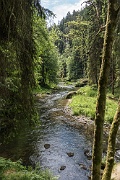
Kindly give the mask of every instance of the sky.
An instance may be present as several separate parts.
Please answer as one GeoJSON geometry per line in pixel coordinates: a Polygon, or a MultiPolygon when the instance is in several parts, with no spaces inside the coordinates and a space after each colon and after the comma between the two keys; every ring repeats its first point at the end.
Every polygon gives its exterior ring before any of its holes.
{"type": "Polygon", "coordinates": [[[86,0],[41,0],[41,5],[45,8],[49,9],[49,10],[53,11],[53,12],[56,16],[56,18],[54,18],[54,23],[56,23],[57,25],[58,21],[59,21],[64,17],[65,17],[68,11],[72,13],[74,9],[75,10],[80,10],[84,5],[81,6],[81,4],[86,0]]]}

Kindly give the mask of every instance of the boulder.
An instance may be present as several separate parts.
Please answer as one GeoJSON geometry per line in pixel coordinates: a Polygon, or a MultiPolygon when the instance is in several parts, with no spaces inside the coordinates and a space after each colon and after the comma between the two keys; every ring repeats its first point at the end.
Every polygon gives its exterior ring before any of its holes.
{"type": "Polygon", "coordinates": [[[78,93],[76,91],[72,91],[68,93],[66,97],[66,99],[70,99],[75,95],[78,93]]]}

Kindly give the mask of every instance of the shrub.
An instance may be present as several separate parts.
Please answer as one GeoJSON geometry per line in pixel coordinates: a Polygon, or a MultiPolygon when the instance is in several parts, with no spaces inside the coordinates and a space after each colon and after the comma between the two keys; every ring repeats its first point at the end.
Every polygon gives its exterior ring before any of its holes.
{"type": "Polygon", "coordinates": [[[21,161],[13,162],[11,160],[7,160],[4,158],[0,157],[0,179],[5,180],[55,180],[59,179],[57,177],[53,177],[49,171],[47,170],[44,171],[39,168],[41,167],[36,167],[33,171],[32,167],[29,167],[28,169],[22,165],[21,166],[21,161]]]}

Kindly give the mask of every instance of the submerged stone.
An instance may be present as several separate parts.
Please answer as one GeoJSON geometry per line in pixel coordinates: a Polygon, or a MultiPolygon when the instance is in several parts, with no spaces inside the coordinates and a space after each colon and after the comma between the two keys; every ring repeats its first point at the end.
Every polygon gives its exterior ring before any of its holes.
{"type": "Polygon", "coordinates": [[[60,170],[64,170],[66,167],[67,166],[62,166],[61,165],[60,170]]]}
{"type": "Polygon", "coordinates": [[[51,148],[50,147],[50,144],[44,144],[44,148],[47,149],[51,148]]]}
{"type": "Polygon", "coordinates": [[[87,170],[87,167],[83,164],[79,164],[79,165],[82,169],[87,170]]]}
{"type": "Polygon", "coordinates": [[[84,155],[86,156],[88,160],[91,160],[92,159],[92,155],[88,149],[84,151],[84,155]]]}
{"type": "Polygon", "coordinates": [[[67,154],[69,157],[73,157],[74,155],[74,153],[72,152],[67,152],[67,154]]]}

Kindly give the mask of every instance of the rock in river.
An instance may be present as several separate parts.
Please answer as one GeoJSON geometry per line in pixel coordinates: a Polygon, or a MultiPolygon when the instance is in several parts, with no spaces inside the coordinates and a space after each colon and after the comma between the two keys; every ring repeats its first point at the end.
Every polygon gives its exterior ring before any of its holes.
{"type": "Polygon", "coordinates": [[[67,166],[62,166],[61,165],[60,170],[64,170],[66,167],[67,166]]]}
{"type": "Polygon", "coordinates": [[[51,148],[50,147],[50,144],[44,144],[44,148],[47,149],[51,148]]]}
{"type": "Polygon", "coordinates": [[[91,153],[88,149],[84,151],[84,153],[88,160],[91,160],[92,158],[92,157],[91,153]]]}
{"type": "Polygon", "coordinates": [[[74,155],[74,153],[72,152],[67,152],[67,154],[69,157],[73,157],[74,155]]]}
{"type": "Polygon", "coordinates": [[[76,91],[72,91],[68,93],[66,97],[66,99],[71,99],[73,95],[76,95],[78,93],[76,91]]]}

